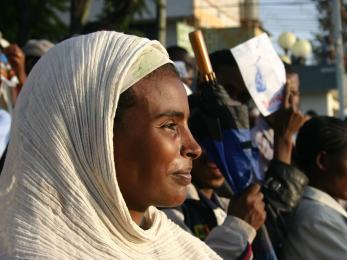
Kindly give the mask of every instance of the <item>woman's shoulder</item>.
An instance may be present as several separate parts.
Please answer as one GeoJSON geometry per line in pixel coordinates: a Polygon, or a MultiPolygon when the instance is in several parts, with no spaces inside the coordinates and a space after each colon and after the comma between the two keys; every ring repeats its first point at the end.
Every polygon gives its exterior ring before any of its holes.
{"type": "Polygon", "coordinates": [[[190,255],[186,258],[195,259],[221,259],[215,252],[202,241],[188,232],[184,230],[176,224],[170,220],[167,221],[171,222],[169,228],[169,233],[170,239],[173,243],[176,250],[181,249],[186,250],[190,255]]]}

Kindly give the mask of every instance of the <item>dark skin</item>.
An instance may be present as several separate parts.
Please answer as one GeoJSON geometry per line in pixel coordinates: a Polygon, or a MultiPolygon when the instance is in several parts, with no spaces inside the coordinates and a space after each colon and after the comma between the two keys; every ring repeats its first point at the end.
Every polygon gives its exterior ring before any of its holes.
{"type": "Polygon", "coordinates": [[[328,153],[324,151],[319,152],[316,158],[314,166],[311,168],[309,173],[310,185],[327,193],[331,196],[337,200],[338,199],[347,200],[347,147],[341,151],[333,153],[328,153]]]}
{"type": "Polygon", "coordinates": [[[202,151],[202,155],[198,159],[193,162],[193,166],[192,173],[193,181],[206,196],[211,199],[213,191],[218,188],[222,185],[224,181],[224,177],[216,164],[210,160],[208,158],[206,153],[202,151]]]}
{"type": "Polygon", "coordinates": [[[12,92],[12,98],[14,104],[15,102],[20,89],[24,84],[26,80],[27,74],[26,76],[25,65],[25,56],[23,52],[19,46],[15,44],[11,44],[11,45],[3,50],[3,51],[6,55],[14,71],[17,76],[19,81],[19,85],[17,87],[17,91],[15,88],[12,92]]]}
{"type": "Polygon", "coordinates": [[[144,213],[149,206],[166,207],[174,207],[182,203],[186,197],[186,187],[191,181],[192,161],[201,155],[201,149],[192,136],[188,127],[189,110],[187,97],[183,86],[177,75],[173,72],[156,72],[149,78],[143,78],[131,88],[136,98],[136,103],[125,111],[121,120],[115,122],[115,135],[114,144],[115,164],[119,186],[132,218],[140,226],[142,222],[144,213]]]}
{"type": "Polygon", "coordinates": [[[238,198],[235,197],[231,198],[228,210],[228,214],[235,216],[242,219],[253,227],[257,230],[265,223],[266,217],[265,204],[263,200],[264,196],[261,190],[261,186],[258,184],[251,184],[238,198]]]}
{"type": "Polygon", "coordinates": [[[292,147],[292,140],[293,136],[297,133],[300,128],[310,117],[304,115],[299,109],[300,96],[299,89],[299,81],[297,73],[291,73],[287,75],[287,82],[285,88],[284,99],[281,108],[277,111],[266,118],[267,121],[274,130],[274,158],[283,162],[289,164],[291,163],[292,147]]]}
{"type": "MultiPolygon", "coordinates": [[[[264,222],[266,218],[265,205],[263,201],[263,195],[260,190],[260,185],[254,184],[244,191],[240,197],[232,197],[230,205],[229,203],[228,215],[233,215],[245,221],[257,230],[264,222]]],[[[215,190],[222,186],[225,179],[216,164],[209,160],[205,152],[203,152],[201,157],[194,161],[193,166],[192,175],[194,183],[207,198],[211,199],[215,190]]]]}
{"type": "MultiPolygon", "coordinates": [[[[228,210],[228,215],[232,215],[245,221],[257,230],[264,223],[266,218],[265,205],[263,201],[264,196],[260,190],[260,185],[254,184],[244,191],[240,197],[232,197],[228,210]]],[[[220,188],[225,180],[221,172],[215,163],[209,160],[206,153],[202,151],[202,155],[198,159],[193,162],[193,166],[192,175],[194,183],[207,198],[212,199],[212,196],[216,189],[220,188]]]]}
{"type": "Polygon", "coordinates": [[[25,56],[23,52],[19,46],[15,44],[11,44],[9,47],[5,48],[3,52],[5,53],[8,58],[10,63],[18,78],[21,84],[23,85],[26,79],[25,64],[25,56]]]}

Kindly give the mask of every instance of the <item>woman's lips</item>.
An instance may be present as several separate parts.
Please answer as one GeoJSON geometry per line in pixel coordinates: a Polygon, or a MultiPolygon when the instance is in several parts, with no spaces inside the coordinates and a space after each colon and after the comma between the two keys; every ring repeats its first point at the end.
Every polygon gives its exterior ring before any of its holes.
{"type": "Polygon", "coordinates": [[[191,170],[186,170],[188,171],[178,171],[172,174],[172,176],[178,184],[183,185],[181,186],[186,186],[190,184],[191,182],[192,177],[190,173],[191,170]]]}

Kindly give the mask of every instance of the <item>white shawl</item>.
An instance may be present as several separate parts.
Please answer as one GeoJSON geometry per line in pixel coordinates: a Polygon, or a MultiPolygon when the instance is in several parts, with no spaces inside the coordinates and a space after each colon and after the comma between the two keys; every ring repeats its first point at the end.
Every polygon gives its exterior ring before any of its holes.
{"type": "Polygon", "coordinates": [[[153,207],[149,208],[145,215],[151,226],[148,230],[141,229],[131,218],[117,183],[114,161],[113,146],[113,126],[119,95],[149,72],[170,61],[165,50],[158,42],[114,32],[99,32],[66,40],[50,50],[38,63],[32,71],[16,105],[9,149],[4,170],[0,178],[0,259],[161,259],[210,259],[219,257],[202,242],[184,231],[167,219],[165,215],[153,207]]]}

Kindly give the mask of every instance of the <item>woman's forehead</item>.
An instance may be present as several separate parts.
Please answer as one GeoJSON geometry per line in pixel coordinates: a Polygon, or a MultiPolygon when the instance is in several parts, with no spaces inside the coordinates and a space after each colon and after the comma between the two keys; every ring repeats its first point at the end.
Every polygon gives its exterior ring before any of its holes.
{"type": "Polygon", "coordinates": [[[178,77],[170,75],[160,76],[155,78],[147,79],[143,79],[133,87],[138,103],[143,109],[147,108],[150,112],[161,111],[167,109],[174,109],[185,113],[189,113],[188,106],[188,101],[186,93],[182,83],[178,77]]]}

